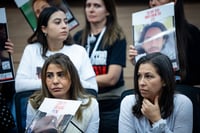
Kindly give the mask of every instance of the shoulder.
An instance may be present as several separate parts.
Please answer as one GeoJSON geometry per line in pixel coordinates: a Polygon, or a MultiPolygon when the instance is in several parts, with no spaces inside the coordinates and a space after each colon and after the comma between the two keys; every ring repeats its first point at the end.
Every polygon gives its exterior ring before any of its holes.
{"type": "Polygon", "coordinates": [[[125,107],[128,108],[126,107],[131,108],[129,107],[133,108],[132,107],[135,103],[136,102],[135,95],[133,94],[131,95],[129,95],[123,98],[123,100],[121,102],[121,107],[125,107]]]}
{"type": "Polygon", "coordinates": [[[200,34],[200,32],[199,28],[192,24],[188,24],[189,30],[189,31],[193,33],[194,32],[200,34]]]}
{"type": "Polygon", "coordinates": [[[180,105],[188,106],[192,106],[192,103],[190,99],[186,96],[182,94],[175,94],[174,97],[174,102],[175,106],[180,106],[178,105],[182,106],[180,105]]]}
{"type": "Polygon", "coordinates": [[[92,107],[97,106],[98,106],[98,102],[97,102],[96,98],[91,97],[87,96],[89,97],[81,100],[84,101],[81,103],[86,104],[90,101],[88,100],[91,100],[91,102],[90,106],[94,106],[92,107]]]}
{"type": "Polygon", "coordinates": [[[27,113],[30,115],[34,115],[36,113],[37,109],[34,109],[30,102],[30,101],[29,99],[27,106],[27,113]]]}
{"type": "Polygon", "coordinates": [[[96,98],[91,97],[91,103],[94,105],[98,105],[98,103],[96,99],[96,98]]]}
{"type": "Polygon", "coordinates": [[[29,49],[34,50],[42,48],[41,47],[40,43],[34,43],[32,44],[28,44],[25,48],[25,49],[29,49]]]}
{"type": "Polygon", "coordinates": [[[193,41],[196,43],[199,43],[200,39],[199,35],[200,37],[200,29],[194,25],[192,24],[188,24],[188,34],[190,35],[188,35],[190,39],[190,42],[193,41]]]}
{"type": "MultiPolygon", "coordinates": [[[[82,59],[86,57],[87,56],[88,56],[86,51],[84,47],[80,45],[76,44],[73,44],[69,46],[64,45],[66,46],[63,48],[64,52],[65,52],[72,55],[76,55],[75,58],[78,59],[76,58],[81,57],[83,58],[82,59]]],[[[81,58],[79,59],[80,61],[81,58]]]]}
{"type": "Polygon", "coordinates": [[[74,44],[70,45],[65,45],[65,48],[76,51],[76,52],[81,51],[85,51],[85,48],[82,46],[77,44],[74,44]]]}
{"type": "Polygon", "coordinates": [[[82,106],[83,108],[82,112],[84,116],[85,116],[89,117],[85,119],[87,119],[94,115],[95,113],[95,115],[99,113],[99,106],[97,100],[95,98],[84,98],[86,99],[82,99],[82,105],[85,105],[87,106],[82,106]],[[91,99],[90,103],[91,104],[87,105],[86,104],[90,101],[88,100],[91,99]]]}

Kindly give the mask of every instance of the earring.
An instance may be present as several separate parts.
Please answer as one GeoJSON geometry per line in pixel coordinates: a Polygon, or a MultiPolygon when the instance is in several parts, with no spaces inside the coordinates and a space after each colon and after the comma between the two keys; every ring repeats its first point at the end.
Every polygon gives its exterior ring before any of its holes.
{"type": "Polygon", "coordinates": [[[165,87],[166,86],[165,82],[162,86],[165,87]]]}
{"type": "Polygon", "coordinates": [[[44,33],[44,36],[47,36],[47,33],[44,33]]]}

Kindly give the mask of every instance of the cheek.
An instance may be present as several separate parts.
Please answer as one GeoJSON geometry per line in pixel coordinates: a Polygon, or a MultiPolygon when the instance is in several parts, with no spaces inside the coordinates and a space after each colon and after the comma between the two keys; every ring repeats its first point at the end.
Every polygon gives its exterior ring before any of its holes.
{"type": "Polygon", "coordinates": [[[159,93],[162,87],[162,84],[160,84],[161,83],[160,81],[159,84],[157,83],[159,82],[153,84],[152,84],[151,88],[152,86],[152,91],[157,94],[158,93],[159,93]]]}
{"type": "Polygon", "coordinates": [[[155,40],[154,40],[153,44],[152,42],[153,45],[158,47],[162,47],[163,43],[164,43],[163,40],[164,39],[157,39],[155,40]]]}
{"type": "Polygon", "coordinates": [[[47,81],[46,80],[46,85],[48,89],[51,87],[51,83],[47,81]]]}
{"type": "Polygon", "coordinates": [[[152,2],[149,0],[149,5],[152,9],[152,2]]]}
{"type": "Polygon", "coordinates": [[[57,27],[54,28],[50,28],[48,29],[48,33],[47,37],[53,38],[59,36],[58,30],[59,31],[57,27]]]}
{"type": "Polygon", "coordinates": [[[146,50],[150,48],[151,47],[152,47],[153,42],[147,42],[143,44],[143,48],[146,50]]]}
{"type": "Polygon", "coordinates": [[[71,85],[71,82],[68,80],[66,80],[62,82],[63,86],[66,90],[70,90],[69,89],[71,85]]]}

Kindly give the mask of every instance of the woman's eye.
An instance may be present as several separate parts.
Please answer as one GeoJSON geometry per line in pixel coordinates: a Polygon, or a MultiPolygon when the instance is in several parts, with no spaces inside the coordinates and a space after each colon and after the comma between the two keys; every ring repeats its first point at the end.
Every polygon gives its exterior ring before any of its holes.
{"type": "Polygon", "coordinates": [[[59,24],[62,22],[60,21],[56,20],[58,21],[53,22],[58,25],[59,24]]]}
{"type": "Polygon", "coordinates": [[[92,4],[86,4],[86,6],[88,9],[91,5],[92,4]]]}
{"type": "Polygon", "coordinates": [[[47,73],[46,76],[48,79],[52,79],[53,78],[53,74],[51,73],[47,73]]]}
{"type": "Polygon", "coordinates": [[[64,72],[60,72],[56,75],[61,78],[65,77],[65,76],[64,72]]]}
{"type": "Polygon", "coordinates": [[[68,24],[68,20],[64,20],[64,23],[67,24],[68,24]]]}
{"type": "Polygon", "coordinates": [[[94,4],[94,7],[98,8],[102,5],[97,4],[94,4]]]}
{"type": "Polygon", "coordinates": [[[146,77],[145,75],[146,79],[152,79],[154,77],[151,75],[146,75],[146,77]]]}

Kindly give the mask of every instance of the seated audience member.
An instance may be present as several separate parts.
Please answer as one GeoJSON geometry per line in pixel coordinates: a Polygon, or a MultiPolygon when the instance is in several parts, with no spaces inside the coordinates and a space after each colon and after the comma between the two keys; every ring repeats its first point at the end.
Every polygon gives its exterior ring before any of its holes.
{"type": "MultiPolygon", "coordinates": [[[[41,74],[42,86],[42,90],[37,91],[32,95],[30,97],[27,109],[27,121],[26,119],[27,126],[29,125],[34,115],[36,114],[37,110],[40,106],[45,97],[52,98],[71,100],[80,100],[83,102],[82,103],[72,120],[72,122],[77,126],[74,126],[71,122],[68,126],[65,131],[67,133],[72,133],[81,132],[78,130],[80,130],[85,133],[98,133],[99,123],[99,110],[98,103],[94,97],[90,95],[87,94],[81,84],[78,73],[75,66],[74,66],[72,62],[67,55],[61,53],[57,53],[49,57],[45,62],[43,66],[41,74]]],[[[38,125],[38,126],[37,130],[43,130],[38,128],[45,128],[47,127],[42,127],[38,125]]]]}
{"type": "Polygon", "coordinates": [[[16,74],[16,78],[15,82],[16,92],[19,92],[29,90],[37,89],[41,88],[41,78],[40,76],[41,72],[41,68],[45,60],[51,55],[58,53],[63,53],[69,56],[76,68],[79,74],[81,82],[84,88],[88,88],[93,89],[97,92],[98,91],[97,87],[97,83],[95,78],[95,74],[86,51],[83,47],[72,43],[68,41],[69,33],[68,22],[64,11],[55,7],[46,7],[41,13],[38,20],[37,28],[33,34],[28,40],[29,45],[26,46],[24,52],[20,61],[18,69],[16,74]]]}
{"type": "Polygon", "coordinates": [[[175,93],[175,82],[174,73],[171,61],[167,56],[160,53],[153,53],[145,56],[139,59],[135,66],[134,79],[135,94],[127,96],[122,100],[120,109],[119,124],[119,133],[130,133],[128,132],[137,133],[145,133],[149,132],[156,133],[163,133],[161,132],[170,133],[192,133],[193,121],[193,108],[192,103],[189,98],[181,94],[175,93]]]}

